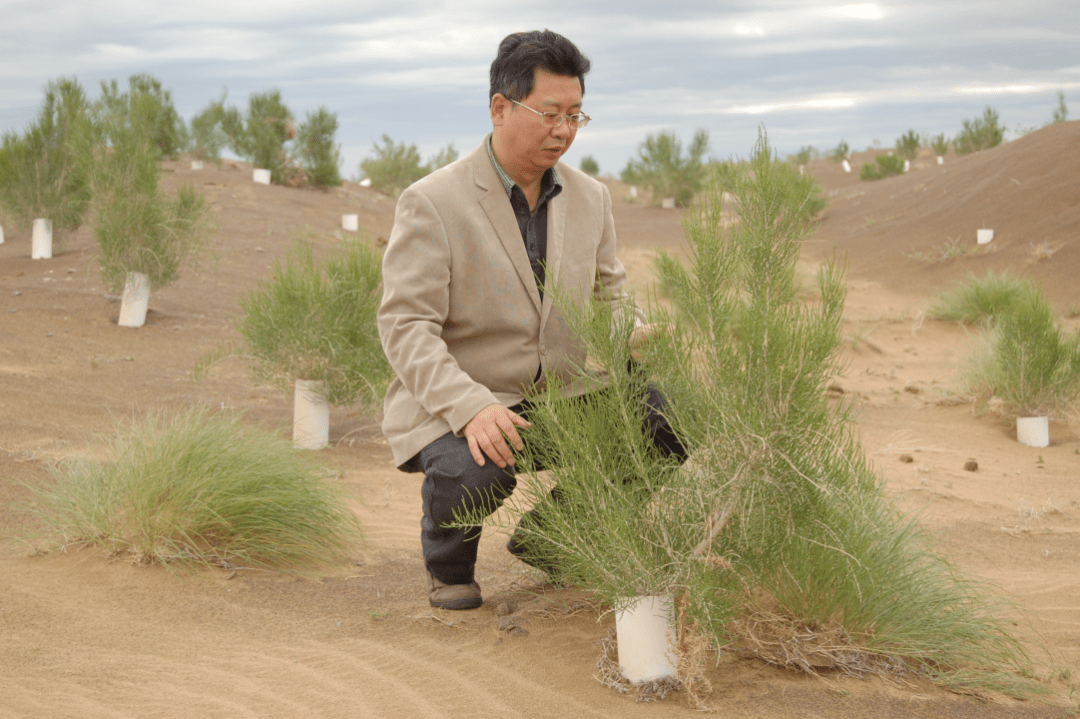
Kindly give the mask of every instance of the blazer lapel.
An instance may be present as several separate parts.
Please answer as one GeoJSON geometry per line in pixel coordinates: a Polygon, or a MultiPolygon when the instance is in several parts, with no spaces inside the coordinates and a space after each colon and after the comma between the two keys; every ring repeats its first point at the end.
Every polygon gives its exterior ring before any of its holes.
{"type": "Polygon", "coordinates": [[[478,187],[482,192],[478,201],[495,230],[498,237],[510,259],[537,311],[541,312],[541,300],[517,221],[501,181],[487,154],[486,141],[473,154],[474,179],[478,187]]]}
{"type": "MultiPolygon", "coordinates": [[[[557,287],[560,274],[561,259],[563,255],[563,250],[566,224],[567,206],[566,197],[561,193],[549,201],[547,207],[547,249],[546,284],[553,288],[557,287]]],[[[544,327],[548,318],[554,298],[551,292],[545,292],[543,306],[541,313],[541,332],[544,327]]]]}

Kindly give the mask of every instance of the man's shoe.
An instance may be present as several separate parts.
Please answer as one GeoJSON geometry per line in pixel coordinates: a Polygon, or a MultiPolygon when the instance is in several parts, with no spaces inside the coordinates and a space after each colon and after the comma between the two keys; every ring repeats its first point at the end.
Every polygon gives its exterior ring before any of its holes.
{"type": "Polygon", "coordinates": [[[431,607],[452,610],[466,610],[480,607],[483,602],[480,588],[475,581],[469,584],[449,585],[437,580],[427,571],[429,586],[429,603],[431,607]]]}
{"type": "MultiPolygon", "coordinates": [[[[535,510],[529,510],[519,521],[518,528],[511,537],[506,546],[508,552],[523,562],[548,574],[553,584],[558,582],[557,569],[551,562],[542,560],[526,547],[525,543],[529,541],[521,530],[524,525],[535,524],[538,520],[535,510]]],[[[531,541],[536,541],[535,536],[531,541]]]]}

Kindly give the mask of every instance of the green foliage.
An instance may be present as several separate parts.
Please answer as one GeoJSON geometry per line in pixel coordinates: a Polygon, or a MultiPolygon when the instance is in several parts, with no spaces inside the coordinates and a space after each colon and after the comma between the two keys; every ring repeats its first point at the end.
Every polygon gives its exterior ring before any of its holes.
{"type": "Polygon", "coordinates": [[[93,149],[89,163],[95,206],[94,229],[100,248],[97,259],[101,268],[103,284],[114,294],[120,292],[130,271],[147,274],[152,288],[159,288],[175,280],[185,262],[194,259],[209,238],[211,210],[203,195],[190,184],[180,186],[176,197],[168,197],[159,190],[159,159],[160,147],[138,118],[145,117],[146,106],[154,107],[155,99],[148,95],[136,95],[117,113],[110,113],[103,117],[102,134],[111,141],[111,146],[98,145],[93,149]]]}
{"type": "Polygon", "coordinates": [[[246,295],[240,302],[244,315],[237,325],[244,344],[242,353],[250,359],[255,379],[289,391],[297,378],[324,382],[325,399],[331,404],[340,406],[360,404],[365,410],[379,407],[392,373],[383,353],[376,326],[376,313],[381,300],[381,258],[378,252],[366,243],[355,241],[317,264],[311,243],[301,242],[293,250],[287,263],[276,267],[268,281],[246,295]]]}
{"type": "MultiPolygon", "coordinates": [[[[608,373],[608,388],[592,395],[588,406],[550,394],[534,413],[518,475],[518,492],[539,508],[541,520],[520,529],[533,559],[555,564],[563,581],[586,587],[618,609],[639,595],[672,594],[686,631],[701,633],[713,647],[741,646],[756,619],[768,613],[771,631],[787,632],[796,648],[799,635],[830,635],[840,644],[825,663],[834,669],[889,674],[906,671],[951,686],[1023,690],[1027,664],[1022,647],[1009,634],[998,603],[930,550],[914,521],[901,515],[886,496],[851,427],[851,405],[827,399],[826,385],[839,373],[845,284],[841,266],[828,262],[818,274],[819,299],[809,305],[796,293],[796,265],[808,228],[804,218],[810,187],[793,182],[790,165],[775,160],[763,136],[730,185],[740,222],[731,225],[719,214],[721,188],[712,187],[684,222],[689,251],[686,267],[674,260],[660,265],[677,312],[653,307],[653,319],[666,328],[645,345],[639,371],[626,372],[633,317],[605,303],[573,304],[556,299],[588,351],[588,367],[608,373]],[[639,408],[646,380],[661,386],[670,400],[666,415],[692,455],[680,468],[646,447],[639,408]],[[548,497],[549,483],[531,473],[542,460],[560,491],[557,502],[548,497]]],[[[797,649],[812,660],[801,663],[766,653],[756,644],[761,659],[812,671],[814,646],[797,649]]],[[[476,523],[478,517],[460,517],[462,524],[476,523]]]]}
{"type": "Polygon", "coordinates": [[[321,107],[316,112],[307,114],[305,122],[300,125],[296,141],[298,155],[313,184],[324,187],[340,186],[343,182],[339,172],[340,158],[340,147],[334,144],[335,136],[338,127],[337,114],[329,112],[325,107],[321,107]]]}
{"type": "Polygon", "coordinates": [[[800,150],[788,159],[798,165],[806,165],[809,161],[820,158],[820,153],[818,149],[813,146],[802,146],[800,150]]]}
{"type": "Polygon", "coordinates": [[[1007,272],[997,273],[989,272],[981,277],[971,274],[951,288],[940,293],[928,313],[931,318],[971,324],[994,321],[1027,295],[1038,292],[1037,288],[1029,281],[1017,278],[1007,272]]]}
{"type": "Polygon", "coordinates": [[[226,132],[223,126],[225,111],[223,94],[221,99],[210,104],[196,115],[191,121],[187,149],[191,153],[198,159],[203,160],[216,161],[220,166],[220,154],[223,149],[230,146],[230,137],[226,132]]]}
{"type": "Polygon", "coordinates": [[[942,133],[931,139],[931,145],[937,156],[944,156],[948,150],[951,141],[946,137],[944,133],[942,133]]]}
{"type": "Polygon", "coordinates": [[[407,187],[431,172],[444,166],[457,159],[458,155],[452,144],[442,150],[426,165],[421,165],[421,157],[416,145],[395,144],[389,136],[384,134],[382,138],[382,146],[373,143],[374,157],[366,159],[360,163],[361,172],[372,181],[373,186],[392,195],[398,195],[407,187]]]}
{"type": "Polygon", "coordinates": [[[843,138],[839,143],[837,147],[828,152],[828,157],[837,163],[838,163],[849,157],[850,153],[850,147],[843,138]]]}
{"type": "Polygon", "coordinates": [[[707,175],[707,167],[703,159],[709,148],[709,138],[707,130],[699,129],[684,156],[682,144],[674,132],[661,132],[655,135],[649,134],[638,150],[638,157],[630,160],[621,175],[622,181],[628,184],[644,186],[652,191],[653,202],[658,204],[662,199],[674,197],[677,204],[687,206],[702,187],[707,175]]]}
{"type": "Polygon", "coordinates": [[[173,105],[170,91],[163,89],[160,81],[150,74],[136,74],[129,77],[129,90],[121,93],[116,79],[101,83],[102,94],[95,104],[95,111],[103,123],[105,117],[126,118],[126,123],[148,135],[158,152],[158,158],[174,158],[188,143],[186,126],[173,105]]]}
{"type": "Polygon", "coordinates": [[[582,158],[580,165],[580,169],[587,174],[594,177],[599,175],[600,169],[598,163],[593,156],[587,155],[582,158]]]}
{"type": "Polygon", "coordinates": [[[65,233],[75,232],[85,219],[91,198],[86,165],[80,161],[81,148],[93,143],[94,130],[90,105],[83,89],[75,79],[60,78],[49,82],[45,88],[45,97],[36,119],[21,137],[14,133],[5,133],[0,146],[0,205],[14,222],[28,227],[37,217],[52,221],[55,245],[59,245],[65,233]]]}
{"type": "Polygon", "coordinates": [[[1076,407],[1080,396],[1080,331],[1064,334],[1055,324],[1052,310],[1041,291],[1023,291],[1006,310],[1000,314],[985,340],[968,359],[964,373],[969,388],[986,404],[993,396],[1001,401],[1001,412],[1008,417],[1051,416],[1066,412],[1076,407]]]}
{"type": "Polygon", "coordinates": [[[1052,123],[1057,123],[1066,121],[1068,114],[1068,110],[1065,102],[1064,93],[1060,91],[1057,93],[1058,99],[1058,106],[1054,110],[1052,114],[1052,123]]]}
{"type": "Polygon", "coordinates": [[[274,89],[263,93],[252,93],[249,97],[247,114],[243,115],[234,107],[213,110],[222,129],[229,138],[231,148],[238,156],[251,162],[258,168],[271,170],[271,182],[282,183],[290,179],[293,172],[284,146],[294,133],[293,115],[283,101],[279,90],[274,89]]]}
{"type": "Polygon", "coordinates": [[[116,433],[105,459],[76,459],[54,467],[55,484],[36,489],[39,515],[64,546],[75,544],[100,545],[116,553],[132,554],[139,562],[256,567],[305,574],[336,565],[355,555],[362,537],[357,517],[347,507],[342,489],[326,480],[326,473],[311,463],[308,454],[295,451],[290,441],[273,434],[245,426],[238,416],[213,414],[200,406],[170,418],[157,414],[116,433]]]}
{"type": "Polygon", "coordinates": [[[921,145],[921,138],[914,130],[910,130],[896,140],[896,146],[897,155],[904,159],[911,161],[915,160],[919,149],[921,145]]]}
{"type": "Polygon", "coordinates": [[[860,172],[860,179],[866,181],[872,181],[903,174],[904,163],[904,159],[898,155],[891,155],[884,154],[876,156],[876,164],[865,163],[860,172]]]}
{"type": "Polygon", "coordinates": [[[964,155],[977,151],[994,147],[1003,142],[1005,127],[999,124],[999,115],[992,107],[986,106],[982,117],[963,121],[963,128],[954,141],[954,147],[958,155],[964,155]]]}

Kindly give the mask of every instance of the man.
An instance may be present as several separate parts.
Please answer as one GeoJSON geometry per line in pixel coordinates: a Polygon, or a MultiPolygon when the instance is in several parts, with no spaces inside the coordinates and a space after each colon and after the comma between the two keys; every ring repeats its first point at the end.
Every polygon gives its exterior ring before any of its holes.
{"type": "MultiPolygon", "coordinates": [[[[456,511],[470,509],[476,496],[507,497],[516,484],[514,451],[524,449],[522,435],[530,425],[521,413],[526,401],[553,380],[570,396],[588,389],[573,372],[585,362],[585,351],[544,288],[558,285],[560,293],[576,300],[612,302],[614,311],[640,313],[622,290],[626,273],[615,255],[616,238],[607,187],[560,161],[590,117],[581,112],[585,79],[591,64],[568,39],[549,31],[512,34],[502,41],[490,71],[490,115],[493,131],[473,153],[415,183],[400,196],[383,266],[384,293],[377,324],[385,353],[397,376],[385,398],[383,429],[400,470],[424,473],[422,540],[431,607],[470,610],[483,602],[473,574],[480,528],[446,528],[456,511]]],[[[646,427],[665,426],[655,406],[647,412],[646,427]]],[[[521,555],[521,544],[510,541],[509,550],[521,555]]],[[[670,435],[664,447],[679,445],[670,435]]]]}

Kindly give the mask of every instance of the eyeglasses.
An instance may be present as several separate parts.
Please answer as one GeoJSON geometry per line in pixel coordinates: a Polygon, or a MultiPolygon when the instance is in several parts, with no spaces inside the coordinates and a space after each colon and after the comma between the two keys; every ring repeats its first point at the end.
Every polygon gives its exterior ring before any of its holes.
{"type": "Polygon", "coordinates": [[[561,113],[551,112],[542,113],[519,102],[511,99],[513,103],[540,115],[542,125],[546,127],[556,128],[562,125],[563,121],[567,119],[570,128],[577,130],[585,127],[592,118],[584,113],[580,113],[569,115],[561,113]]]}

